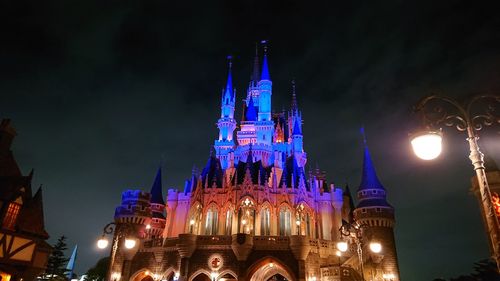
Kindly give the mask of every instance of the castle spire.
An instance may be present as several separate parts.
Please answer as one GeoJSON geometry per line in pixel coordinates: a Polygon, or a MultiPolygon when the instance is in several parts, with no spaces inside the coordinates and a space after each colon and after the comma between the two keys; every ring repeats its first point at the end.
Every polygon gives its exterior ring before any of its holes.
{"type": "Polygon", "coordinates": [[[161,167],[159,167],[154,181],[150,191],[151,195],[151,203],[164,205],[165,204],[163,199],[162,190],[161,171],[161,167]]]}
{"type": "Polygon", "coordinates": [[[380,182],[377,176],[374,165],[372,161],[370,153],[367,145],[366,138],[364,131],[364,128],[361,128],[361,133],[363,137],[364,147],[364,157],[363,164],[362,179],[358,190],[369,189],[380,189],[385,190],[383,186],[380,182]]]}
{"type": "Polygon", "coordinates": [[[271,80],[269,71],[267,53],[267,41],[262,41],[262,42],[264,46],[264,52],[262,70],[260,80],[266,80],[270,81],[271,80]]]}
{"type": "Polygon", "coordinates": [[[226,86],[224,90],[223,103],[224,104],[228,104],[233,101],[234,101],[234,94],[232,78],[232,56],[229,56],[227,57],[228,61],[228,74],[226,84],[226,86]]]}
{"type": "Polygon", "coordinates": [[[258,44],[256,41],[255,48],[255,55],[253,65],[253,70],[251,80],[251,86],[256,87],[258,82],[260,79],[260,66],[258,52],[258,44]]]}
{"type": "Polygon", "coordinates": [[[296,89],[295,80],[294,78],[291,82],[292,86],[292,95],[291,110],[294,112],[298,111],[298,105],[296,97],[296,89]]]}
{"type": "Polygon", "coordinates": [[[257,119],[257,113],[254,104],[253,98],[251,96],[249,101],[248,106],[246,109],[245,115],[246,121],[256,121],[257,119]]]}

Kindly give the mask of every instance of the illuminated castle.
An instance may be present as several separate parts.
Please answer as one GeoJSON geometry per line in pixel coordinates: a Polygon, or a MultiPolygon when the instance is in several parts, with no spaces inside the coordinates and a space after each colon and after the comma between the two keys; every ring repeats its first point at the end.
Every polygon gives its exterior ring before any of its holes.
{"type": "Polygon", "coordinates": [[[394,210],[386,201],[386,190],[377,178],[368,149],[365,144],[362,180],[358,190],[358,204],[356,209],[347,186],[342,189],[326,182],[325,174],[318,169],[306,170],[307,155],[303,147],[302,114],[298,105],[294,85],[292,85],[291,104],[288,112],[272,113],[272,84],[266,47],[262,59],[256,53],[252,77],[242,104],[243,110],[239,125],[235,117],[237,99],[233,85],[231,60],[229,66],[226,85],[221,94],[221,113],[217,123],[219,133],[206,166],[199,172],[194,169],[191,178],[187,180],[183,190],[169,189],[165,199],[162,194],[161,173],[159,169],[150,193],[137,190],[123,192],[122,203],[116,210],[115,221],[118,225],[132,225],[136,236],[140,240],[139,246],[129,250],[119,246],[110,268],[111,280],[141,281],[164,280],[200,281],[205,280],[279,280],[310,281],[361,280],[363,274],[366,280],[400,280],[393,233],[394,210]],[[341,237],[339,230],[344,224],[363,225],[361,264],[353,238],[341,237]],[[337,250],[337,242],[347,238],[354,248],[342,253],[337,250]],[[368,250],[367,241],[377,240],[382,246],[382,252],[374,254],[368,250]]]}

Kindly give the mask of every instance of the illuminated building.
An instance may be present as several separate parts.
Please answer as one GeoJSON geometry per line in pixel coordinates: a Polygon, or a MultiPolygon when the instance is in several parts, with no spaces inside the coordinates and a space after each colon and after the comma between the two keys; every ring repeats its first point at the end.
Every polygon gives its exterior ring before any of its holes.
{"type": "Polygon", "coordinates": [[[393,233],[394,210],[387,202],[385,189],[377,178],[367,146],[365,146],[362,182],[358,190],[358,205],[356,209],[348,188],[343,189],[327,183],[325,174],[318,169],[307,171],[306,166],[308,156],[303,147],[303,124],[294,85],[292,85],[291,104],[288,112],[273,113],[271,109],[272,87],[267,50],[264,49],[262,62],[256,54],[252,77],[242,104],[243,110],[239,127],[235,115],[237,100],[232,79],[232,66],[230,61],[226,85],[221,94],[221,112],[217,124],[219,134],[207,163],[199,173],[195,169],[182,190],[170,189],[164,198],[162,194],[161,175],[159,170],[150,192],[127,190],[122,194],[122,202],[115,212],[115,223],[132,225],[140,241],[139,246],[133,249],[125,249],[119,240],[115,259],[110,268],[111,280],[167,280],[197,281],[206,280],[305,280],[309,281],[360,280],[360,261],[355,250],[340,254],[336,247],[341,238],[339,230],[343,224],[354,223],[354,218],[363,224],[364,249],[370,240],[377,240],[382,246],[382,253],[371,254],[367,248],[363,256],[364,276],[377,280],[400,280],[393,233]]]}
{"type": "Polygon", "coordinates": [[[10,148],[16,133],[15,129],[10,125],[10,120],[5,119],[0,122],[0,244],[0,276],[2,281],[33,280],[44,270],[52,247],[45,242],[49,237],[45,229],[44,224],[42,191],[41,186],[33,197],[31,183],[33,175],[33,171],[27,176],[22,175],[10,148]]]}

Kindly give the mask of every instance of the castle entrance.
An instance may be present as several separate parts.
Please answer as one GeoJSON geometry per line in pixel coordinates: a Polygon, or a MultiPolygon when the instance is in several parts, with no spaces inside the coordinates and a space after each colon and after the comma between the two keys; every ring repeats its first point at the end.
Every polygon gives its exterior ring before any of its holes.
{"type": "Polygon", "coordinates": [[[251,268],[253,268],[249,273],[249,281],[293,281],[295,280],[290,272],[282,265],[278,262],[270,258],[268,258],[259,262],[251,268]]]}

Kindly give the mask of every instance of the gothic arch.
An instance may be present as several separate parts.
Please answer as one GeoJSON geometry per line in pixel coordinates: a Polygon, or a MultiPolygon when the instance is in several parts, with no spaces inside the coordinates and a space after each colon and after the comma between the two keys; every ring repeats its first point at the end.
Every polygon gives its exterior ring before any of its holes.
{"type": "Polygon", "coordinates": [[[211,276],[209,271],[205,269],[199,269],[192,274],[191,275],[188,279],[188,281],[193,281],[197,276],[201,274],[205,274],[210,280],[211,278],[211,276]]]}
{"type": "Polygon", "coordinates": [[[296,280],[295,276],[290,268],[278,259],[270,256],[266,256],[258,260],[251,265],[248,269],[246,273],[246,280],[251,281],[265,281],[267,280],[276,274],[280,274],[288,280],[292,281],[296,280]]]}
{"type": "Polygon", "coordinates": [[[174,268],[173,267],[169,267],[167,270],[166,269],[162,275],[162,280],[164,279],[169,280],[171,280],[167,278],[172,274],[175,276],[175,272],[176,272],[174,268]]]}
{"type": "Polygon", "coordinates": [[[237,280],[238,278],[237,274],[233,271],[229,269],[228,269],[221,271],[218,275],[217,279],[218,281],[220,277],[225,275],[228,274],[232,276],[233,278],[237,280]]]}
{"type": "Polygon", "coordinates": [[[150,277],[151,270],[150,270],[147,268],[143,268],[137,271],[133,274],[131,276],[129,280],[132,281],[140,281],[148,277],[150,277]]]}

